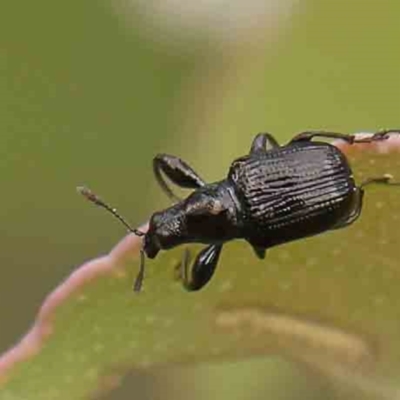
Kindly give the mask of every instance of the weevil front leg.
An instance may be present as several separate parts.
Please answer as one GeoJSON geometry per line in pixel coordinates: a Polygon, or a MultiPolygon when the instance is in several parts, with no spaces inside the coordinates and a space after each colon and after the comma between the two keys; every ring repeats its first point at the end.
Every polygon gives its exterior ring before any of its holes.
{"type": "Polygon", "coordinates": [[[145,270],[145,254],[143,248],[141,248],[140,253],[140,262],[139,271],[135,279],[133,287],[134,292],[140,292],[142,287],[144,278],[145,270]]]}
{"type": "Polygon", "coordinates": [[[171,155],[163,154],[158,154],[153,160],[153,170],[157,181],[168,197],[175,201],[180,201],[181,199],[176,195],[174,193],[168,185],[162,174],[163,173],[178,187],[190,189],[196,189],[205,185],[205,183],[201,177],[185,162],[179,158],[171,155]]]}
{"type": "Polygon", "coordinates": [[[183,271],[183,284],[186,290],[191,291],[196,291],[204,287],[209,281],[213,275],[216,269],[222,248],[221,244],[216,245],[212,244],[200,251],[193,263],[191,270],[189,272],[189,254],[186,250],[182,267],[183,271]]]}
{"type": "Polygon", "coordinates": [[[345,134],[336,132],[320,131],[311,131],[301,132],[291,139],[290,143],[298,142],[303,141],[311,141],[315,137],[336,139],[340,139],[345,141],[350,144],[359,143],[369,143],[388,139],[389,135],[393,133],[400,134],[400,129],[390,129],[379,131],[369,136],[360,138],[353,134],[345,134]]]}
{"type": "Polygon", "coordinates": [[[279,143],[276,140],[270,133],[264,132],[266,133],[261,133],[257,134],[253,140],[250,151],[250,154],[263,153],[264,153],[269,150],[272,149],[280,147],[279,143]]]}

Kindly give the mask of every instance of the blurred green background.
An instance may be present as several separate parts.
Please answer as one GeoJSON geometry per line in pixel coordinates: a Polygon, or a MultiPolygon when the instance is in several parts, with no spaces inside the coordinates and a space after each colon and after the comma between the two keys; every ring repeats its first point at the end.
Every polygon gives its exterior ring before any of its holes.
{"type": "MultiPolygon", "coordinates": [[[[208,180],[220,179],[233,158],[246,152],[255,133],[265,130],[272,132],[283,142],[296,132],[313,128],[352,132],[399,126],[400,61],[399,2],[395,0],[358,0],[248,1],[240,6],[228,5],[221,1],[204,2],[202,8],[195,2],[150,2],[114,0],[95,2],[84,0],[23,2],[3,0],[0,5],[0,175],[1,179],[0,236],[0,351],[6,350],[26,332],[45,296],[80,263],[108,251],[125,233],[117,223],[83,201],[75,192],[75,185],[86,184],[117,206],[135,226],[144,222],[155,209],[169,205],[152,178],[151,159],[158,152],[177,154],[188,160],[208,180]]],[[[186,382],[192,396],[198,398],[257,398],[271,389],[260,382],[259,376],[266,373],[267,361],[227,366],[202,367],[128,377],[117,391],[103,398],[129,399],[133,390],[147,398],[178,398],[177,382],[186,382]]],[[[267,380],[283,387],[282,399],[297,398],[308,378],[279,361],[274,361],[286,372],[267,380]],[[284,391],[288,380],[297,381],[296,392],[284,391]]],[[[320,398],[319,388],[315,386],[307,398],[320,398]]]]}

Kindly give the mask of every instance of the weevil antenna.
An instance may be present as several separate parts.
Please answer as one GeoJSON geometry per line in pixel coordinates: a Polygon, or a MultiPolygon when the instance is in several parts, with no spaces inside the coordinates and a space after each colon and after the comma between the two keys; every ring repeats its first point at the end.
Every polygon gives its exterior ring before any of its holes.
{"type": "Polygon", "coordinates": [[[131,232],[140,237],[144,236],[145,233],[135,228],[132,228],[128,222],[119,214],[117,210],[105,202],[98,196],[88,188],[84,186],[77,187],[77,191],[87,199],[96,205],[103,208],[110,213],[115,217],[131,232]]]}

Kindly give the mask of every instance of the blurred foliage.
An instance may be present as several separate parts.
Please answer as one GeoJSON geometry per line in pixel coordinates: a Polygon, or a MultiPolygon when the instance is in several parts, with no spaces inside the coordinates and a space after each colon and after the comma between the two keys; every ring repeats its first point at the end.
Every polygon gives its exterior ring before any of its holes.
{"type": "Polygon", "coordinates": [[[103,194],[114,193],[114,200],[127,210],[135,209],[133,223],[142,222],[153,208],[149,196],[149,183],[152,179],[151,157],[174,137],[170,115],[172,99],[179,94],[181,77],[191,73],[194,59],[159,53],[133,34],[129,36],[120,30],[116,21],[100,5],[85,1],[79,1],[57,4],[50,0],[24,4],[23,13],[18,2],[3,2],[0,7],[0,76],[1,116],[0,120],[2,203],[0,214],[2,223],[1,282],[5,283],[0,290],[0,316],[3,321],[0,346],[4,349],[26,330],[44,295],[79,262],[104,251],[121,236],[120,227],[101,219],[87,207],[76,194],[75,186],[85,182],[102,189],[103,194]],[[7,305],[11,301],[14,308],[11,316],[7,305]]]}
{"type": "MultiPolygon", "coordinates": [[[[110,219],[100,217],[75,194],[74,187],[78,184],[87,183],[128,215],[134,225],[143,222],[153,209],[167,205],[153,181],[150,165],[152,156],[158,152],[176,153],[188,160],[208,179],[220,179],[232,158],[243,153],[254,133],[261,130],[268,130],[287,140],[296,131],[314,128],[347,131],[375,131],[378,127],[399,126],[398,97],[400,86],[398,75],[400,66],[398,24],[400,5],[396,0],[370,1],[337,1],[301,0],[285,31],[266,29],[266,44],[242,46],[235,50],[195,43],[190,52],[167,48],[145,38],[134,21],[141,15],[133,16],[131,29],[122,26],[106,5],[85,0],[56,3],[49,0],[22,3],[5,0],[0,5],[0,171],[2,185],[0,275],[0,318],[1,322],[0,348],[6,349],[27,330],[43,298],[76,265],[89,258],[107,251],[121,235],[120,227],[110,219]]],[[[230,396],[241,396],[238,390],[230,396]]],[[[197,388],[201,378],[197,375],[197,388]]]]}

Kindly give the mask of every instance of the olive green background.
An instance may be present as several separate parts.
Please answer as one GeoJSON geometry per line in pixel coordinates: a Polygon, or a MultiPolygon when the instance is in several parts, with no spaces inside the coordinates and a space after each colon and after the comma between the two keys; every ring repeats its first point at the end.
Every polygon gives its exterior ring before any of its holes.
{"type": "MultiPolygon", "coordinates": [[[[47,0],[24,2],[5,0],[0,4],[0,175],[1,179],[0,236],[0,351],[6,350],[27,330],[46,294],[83,261],[107,252],[124,233],[119,225],[83,201],[75,192],[75,185],[87,184],[113,203],[136,225],[145,221],[154,209],[168,205],[152,179],[151,159],[158,151],[182,155],[210,180],[222,177],[232,158],[247,151],[252,136],[259,130],[273,131],[280,140],[288,139],[294,132],[315,128],[345,131],[373,131],[383,127],[399,127],[400,111],[400,33],[398,25],[400,5],[396,0],[305,1],[298,3],[291,18],[273,41],[266,38],[265,44],[233,47],[213,46],[204,39],[171,48],[142,35],[143,22],[126,29],[104,3],[86,1],[54,2],[47,0]]],[[[264,364],[242,363],[238,365],[195,369],[133,377],[135,390],[141,390],[145,398],[175,398],[180,391],[173,391],[171,381],[195,381],[193,393],[201,398],[255,395],[251,377],[263,373],[264,364]]],[[[306,378],[292,369],[284,377],[276,377],[277,383],[292,378],[306,387],[306,378]]],[[[113,394],[119,399],[134,389],[126,383],[113,394]]],[[[272,33],[266,26],[266,36],[272,33]]]]}

